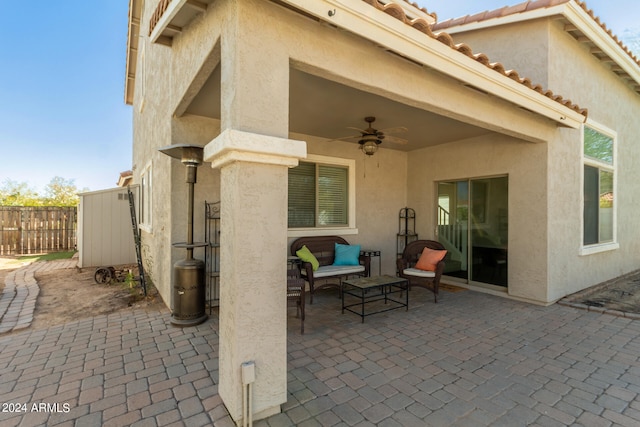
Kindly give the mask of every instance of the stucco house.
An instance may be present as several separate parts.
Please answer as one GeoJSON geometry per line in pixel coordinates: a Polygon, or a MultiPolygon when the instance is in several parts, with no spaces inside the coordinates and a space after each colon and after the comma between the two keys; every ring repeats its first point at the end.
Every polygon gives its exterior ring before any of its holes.
{"type": "Polygon", "coordinates": [[[204,202],[221,200],[220,323],[220,394],[234,420],[242,421],[241,363],[255,360],[254,420],[277,412],[286,399],[286,307],[284,283],[289,242],[298,236],[341,235],[352,243],[381,251],[381,273],[395,274],[399,210],[407,206],[415,210],[418,237],[438,240],[448,248],[446,282],[537,304],[550,304],[569,294],[640,268],[640,233],[635,204],[640,198],[640,150],[636,147],[640,128],[640,63],[592,13],[584,2],[573,0],[541,0],[439,23],[436,14],[403,0],[130,0],[129,32],[125,99],[134,109],[133,177],[141,192],[140,220],[147,273],[170,306],[172,264],[184,254],[171,243],[184,240],[187,195],[183,166],[157,150],[179,142],[204,146],[205,164],[199,168],[196,189],[195,236],[204,235],[204,202]],[[383,140],[367,134],[365,117],[375,117],[374,129],[391,129],[383,140]]]}

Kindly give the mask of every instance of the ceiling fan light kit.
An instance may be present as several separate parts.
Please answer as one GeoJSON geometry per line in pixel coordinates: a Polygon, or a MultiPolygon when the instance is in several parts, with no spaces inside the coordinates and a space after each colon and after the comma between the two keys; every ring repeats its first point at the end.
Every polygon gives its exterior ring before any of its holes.
{"type": "Polygon", "coordinates": [[[371,156],[378,151],[378,145],[383,141],[373,136],[367,136],[357,142],[360,144],[360,149],[367,155],[371,156]]]}

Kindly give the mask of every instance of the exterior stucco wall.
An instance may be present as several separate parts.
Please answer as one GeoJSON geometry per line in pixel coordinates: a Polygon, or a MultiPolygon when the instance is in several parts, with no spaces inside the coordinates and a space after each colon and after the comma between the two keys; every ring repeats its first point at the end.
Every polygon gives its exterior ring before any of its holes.
{"type": "Polygon", "coordinates": [[[411,153],[408,160],[409,177],[407,185],[408,191],[408,204],[416,210],[417,231],[420,238],[435,239],[436,216],[437,182],[442,181],[508,175],[509,185],[509,227],[508,248],[509,252],[508,295],[532,301],[543,302],[548,301],[546,248],[547,244],[547,225],[546,218],[547,200],[546,161],[548,144],[533,144],[497,134],[493,134],[473,139],[441,145],[411,153]]]}
{"type": "Polygon", "coordinates": [[[545,19],[513,24],[508,24],[486,29],[451,34],[456,43],[466,43],[472,48],[474,53],[485,53],[492,62],[499,62],[507,69],[515,69],[521,77],[529,77],[533,84],[539,84],[556,92],[555,87],[549,87],[550,77],[550,71],[547,65],[550,53],[549,24],[545,19]]]}
{"type": "MultiPolygon", "coordinates": [[[[133,110],[133,162],[134,182],[140,183],[142,171],[151,163],[152,169],[152,229],[142,229],[141,235],[143,261],[148,274],[166,304],[170,307],[172,267],[174,262],[185,257],[184,250],[173,249],[172,243],[186,241],[187,213],[187,186],[185,182],[185,168],[181,163],[159,152],[159,148],[173,144],[186,143],[204,145],[219,133],[220,126],[218,120],[199,117],[172,118],[181,98],[175,94],[186,91],[183,87],[192,82],[193,78],[179,79],[174,78],[176,72],[195,75],[199,68],[197,61],[205,61],[209,55],[214,57],[208,61],[216,61],[214,51],[216,32],[195,21],[193,27],[203,27],[199,32],[213,38],[210,49],[202,49],[202,44],[198,45],[200,49],[173,48],[149,42],[148,37],[141,37],[141,51],[138,55],[138,73],[133,110]],[[184,55],[191,54],[197,57],[185,62],[183,57],[179,62],[175,60],[176,51],[184,55]]],[[[198,168],[198,182],[195,187],[194,214],[194,239],[201,242],[204,237],[204,201],[218,201],[220,197],[219,186],[219,173],[205,164],[198,168]]],[[[146,1],[141,21],[146,25],[158,1],[146,1]]],[[[194,252],[195,258],[204,259],[204,250],[199,249],[194,252]]],[[[183,40],[184,46],[189,46],[188,40],[183,40]]],[[[195,36],[191,33],[187,33],[191,37],[195,36]]]]}
{"type": "MultiPolygon", "coordinates": [[[[152,44],[147,37],[141,37],[138,58],[138,72],[133,107],[133,179],[136,184],[141,184],[141,175],[150,165],[152,169],[153,194],[151,207],[152,215],[152,228],[141,228],[142,257],[147,276],[157,288],[166,304],[170,303],[169,294],[171,275],[171,262],[167,262],[166,255],[171,247],[171,208],[162,208],[171,191],[171,168],[170,159],[157,151],[158,148],[171,144],[171,120],[161,120],[162,117],[170,117],[167,108],[170,97],[165,85],[158,83],[170,81],[171,71],[168,65],[171,52],[166,47],[152,44]]],[[[141,21],[148,22],[156,2],[146,1],[141,21]]]]}
{"type": "MultiPolygon", "coordinates": [[[[640,173],[635,165],[640,159],[636,143],[640,127],[635,117],[640,109],[640,97],[631,90],[610,69],[608,65],[597,60],[589,51],[589,45],[580,43],[564,31],[564,20],[544,19],[455,34],[456,41],[468,43],[476,52],[486,52],[490,58],[518,71],[521,76],[527,77],[589,111],[589,120],[617,133],[616,192],[618,249],[587,255],[580,255],[582,240],[583,190],[582,130],[563,129],[558,131],[557,137],[548,144],[548,209],[545,214],[548,219],[548,301],[553,301],[580,290],[638,269],[640,253],[636,215],[631,201],[640,198],[640,173]]],[[[510,246],[509,261],[511,270],[512,251],[510,246]]]]}
{"type": "Polygon", "coordinates": [[[640,122],[636,119],[640,106],[640,96],[627,87],[610,69],[610,65],[598,61],[589,51],[589,46],[577,42],[563,30],[560,22],[554,22],[551,26],[550,83],[556,92],[589,109],[589,120],[616,133],[616,182],[615,203],[617,207],[617,249],[581,256],[579,252],[582,242],[582,182],[581,131],[572,131],[563,144],[555,144],[550,147],[549,160],[550,167],[549,181],[554,183],[554,190],[550,195],[550,283],[555,292],[551,297],[558,298],[638,269],[640,256],[639,229],[637,218],[637,207],[633,202],[640,199],[640,172],[637,167],[640,161],[637,139],[640,134],[640,122]]]}

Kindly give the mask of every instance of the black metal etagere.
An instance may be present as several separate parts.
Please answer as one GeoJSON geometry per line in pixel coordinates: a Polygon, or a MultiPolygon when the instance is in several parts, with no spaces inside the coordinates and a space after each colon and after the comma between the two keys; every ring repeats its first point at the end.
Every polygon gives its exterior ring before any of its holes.
{"type": "Polygon", "coordinates": [[[397,237],[397,257],[401,256],[407,244],[418,239],[418,235],[415,231],[415,219],[416,217],[414,209],[406,207],[400,210],[399,215],[399,227],[397,237]]]}
{"type": "Polygon", "coordinates": [[[219,305],[220,289],[220,202],[205,202],[205,240],[207,244],[205,247],[206,271],[206,280],[207,288],[206,297],[209,307],[209,314],[211,314],[212,307],[219,305]]]}

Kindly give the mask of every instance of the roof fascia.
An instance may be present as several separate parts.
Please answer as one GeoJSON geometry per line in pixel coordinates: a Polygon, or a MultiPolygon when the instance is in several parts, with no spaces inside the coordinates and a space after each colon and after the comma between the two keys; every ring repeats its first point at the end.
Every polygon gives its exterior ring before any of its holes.
{"type": "Polygon", "coordinates": [[[444,29],[447,33],[452,34],[490,28],[493,27],[532,20],[540,18],[547,18],[556,15],[563,15],[567,6],[574,3],[572,2],[566,3],[546,8],[535,9],[530,11],[517,13],[501,17],[497,17],[485,20],[473,22],[454,26],[444,29]]]}
{"type": "Polygon", "coordinates": [[[411,29],[403,22],[372,7],[363,1],[343,0],[322,0],[311,2],[304,0],[279,0],[315,16],[325,22],[369,40],[376,44],[427,67],[514,104],[529,111],[552,120],[563,126],[578,128],[586,119],[583,115],[495,71],[419,31],[411,29]]]}
{"type": "Polygon", "coordinates": [[[595,22],[583,8],[573,2],[569,2],[566,10],[564,16],[568,20],[580,30],[599,48],[618,64],[636,83],[640,84],[640,68],[636,62],[631,58],[599,24],[595,22]]]}
{"type": "Polygon", "coordinates": [[[479,30],[509,24],[556,16],[561,15],[582,32],[589,39],[618,65],[635,81],[640,85],[640,69],[628,54],[622,50],[609,34],[597,23],[593,19],[584,9],[574,2],[572,1],[560,5],[494,18],[483,21],[460,25],[448,28],[444,31],[450,34],[479,30]]]}
{"type": "Polygon", "coordinates": [[[143,0],[129,0],[128,25],[127,46],[125,72],[124,97],[125,104],[132,105],[133,103],[135,83],[135,73],[131,71],[135,65],[137,60],[140,31],[140,20],[143,0]]]}

